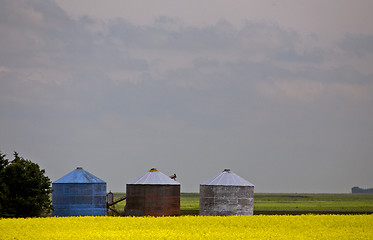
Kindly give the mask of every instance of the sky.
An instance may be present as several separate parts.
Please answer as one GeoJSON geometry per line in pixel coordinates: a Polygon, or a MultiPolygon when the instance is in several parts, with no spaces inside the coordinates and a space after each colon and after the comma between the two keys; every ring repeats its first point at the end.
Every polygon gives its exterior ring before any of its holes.
{"type": "Polygon", "coordinates": [[[211,0],[161,0],[157,1],[95,0],[0,0],[0,150],[11,159],[14,151],[39,165],[53,182],[80,166],[107,182],[107,190],[125,192],[125,184],[154,167],[167,175],[176,174],[183,192],[199,192],[199,184],[227,168],[254,184],[256,192],[311,192],[349,193],[354,185],[365,188],[373,187],[373,17],[373,0],[317,0],[313,1],[295,0],[270,1],[238,0],[233,1],[211,0]]]}

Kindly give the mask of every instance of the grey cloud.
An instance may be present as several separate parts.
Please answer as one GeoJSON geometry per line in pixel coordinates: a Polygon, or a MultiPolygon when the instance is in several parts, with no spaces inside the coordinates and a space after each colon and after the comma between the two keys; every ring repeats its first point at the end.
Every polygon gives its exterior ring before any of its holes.
{"type": "Polygon", "coordinates": [[[108,44],[107,40],[103,39],[102,34],[90,30],[90,27],[97,22],[87,17],[83,17],[78,20],[73,20],[68,17],[64,11],[57,6],[54,2],[48,1],[24,1],[15,3],[11,2],[5,5],[5,10],[6,14],[2,15],[3,23],[9,22],[9,24],[0,24],[1,30],[4,34],[0,41],[1,46],[0,51],[1,56],[0,61],[0,65],[11,67],[29,67],[27,68],[39,67],[56,68],[62,71],[78,71],[82,69],[95,69],[101,66],[105,68],[142,69],[146,68],[147,63],[140,59],[126,57],[120,54],[120,50],[112,43],[108,44]],[[28,12],[30,16],[23,16],[23,12],[28,12]]]}
{"type": "MultiPolygon", "coordinates": [[[[371,75],[359,72],[354,65],[341,65],[336,57],[334,67],[324,65],[326,60],[337,55],[332,50],[308,47],[298,33],[273,24],[247,21],[242,27],[234,26],[226,19],[209,26],[186,26],[182,20],[164,16],[156,19],[152,25],[139,26],[120,19],[104,22],[86,16],[73,20],[52,1],[6,1],[0,16],[0,28],[5,35],[0,40],[0,147],[9,152],[16,150],[33,160],[40,160],[54,180],[75,167],[75,164],[86,165],[113,186],[112,190],[123,191],[123,185],[133,172],[143,172],[149,167],[158,167],[165,172],[174,170],[181,178],[185,191],[197,191],[198,183],[207,175],[216,173],[220,168],[230,167],[256,184],[260,191],[339,191],[348,191],[351,178],[346,181],[333,166],[347,166],[344,171],[352,166],[350,158],[362,165],[357,169],[369,174],[370,165],[365,163],[371,155],[372,129],[371,97],[362,104],[321,90],[307,102],[297,98],[309,90],[307,84],[316,82],[326,86],[337,83],[348,90],[350,85],[357,86],[357,97],[363,92],[369,91],[371,75]],[[267,95],[258,90],[263,83],[270,88],[267,95]],[[330,184],[330,175],[344,183],[330,184]],[[294,184],[294,171],[300,183],[294,184]],[[114,165],[115,169],[106,170],[108,164],[114,165]],[[273,184],[274,179],[281,179],[280,183],[273,184]],[[294,98],[285,98],[293,93],[294,98]]],[[[345,51],[360,52],[355,43],[365,41],[369,52],[369,37],[360,40],[351,37],[353,44],[346,41],[339,47],[345,51]]]]}
{"type": "Polygon", "coordinates": [[[264,23],[259,23],[247,22],[241,29],[236,29],[233,25],[226,21],[221,21],[211,26],[204,27],[184,26],[182,22],[166,18],[162,18],[150,26],[136,26],[120,19],[111,22],[107,25],[110,30],[109,35],[119,39],[127,46],[132,47],[140,46],[149,48],[164,49],[171,49],[181,51],[200,51],[208,53],[208,51],[220,51],[225,52],[228,50],[240,49],[241,52],[248,53],[252,53],[274,51],[277,49],[293,49],[295,43],[299,41],[297,34],[293,32],[286,31],[276,26],[264,23]],[[169,28],[167,24],[169,22],[175,27],[169,28]]]}
{"type": "Polygon", "coordinates": [[[277,54],[275,54],[274,58],[279,61],[287,61],[297,63],[319,63],[324,61],[324,55],[326,54],[320,51],[307,52],[303,53],[299,53],[294,49],[282,49],[284,50],[279,50],[277,54]]]}
{"type": "Polygon", "coordinates": [[[82,31],[77,23],[69,18],[55,3],[48,1],[21,1],[16,3],[12,3],[12,9],[8,9],[7,13],[1,17],[10,24],[0,24],[1,31],[4,33],[1,43],[1,64],[6,66],[13,62],[13,66],[24,66],[39,65],[49,66],[50,61],[57,61],[63,54],[66,58],[66,61],[70,62],[80,54],[84,53],[85,55],[89,54],[89,49],[91,44],[89,40],[90,38],[86,31],[82,31]],[[47,58],[44,62],[39,59],[46,55],[47,58]]]}
{"type": "Polygon", "coordinates": [[[373,54],[373,35],[348,35],[343,40],[338,43],[338,46],[343,50],[350,54],[361,57],[373,54]]]}
{"type": "Polygon", "coordinates": [[[309,67],[303,70],[299,70],[293,74],[294,77],[301,78],[306,78],[317,82],[328,83],[347,83],[365,86],[371,84],[373,76],[369,74],[362,73],[350,66],[340,66],[335,68],[327,69],[321,69],[314,67],[309,67]]]}

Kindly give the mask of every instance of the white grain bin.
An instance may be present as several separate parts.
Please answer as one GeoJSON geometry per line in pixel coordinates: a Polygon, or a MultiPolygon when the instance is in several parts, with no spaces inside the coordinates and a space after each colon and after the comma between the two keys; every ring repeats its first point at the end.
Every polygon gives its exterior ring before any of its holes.
{"type": "Polygon", "coordinates": [[[254,186],[254,185],[236,174],[230,171],[230,169],[225,169],[223,172],[208,180],[200,184],[200,202],[199,215],[206,216],[218,216],[241,215],[253,215],[254,186]]]}

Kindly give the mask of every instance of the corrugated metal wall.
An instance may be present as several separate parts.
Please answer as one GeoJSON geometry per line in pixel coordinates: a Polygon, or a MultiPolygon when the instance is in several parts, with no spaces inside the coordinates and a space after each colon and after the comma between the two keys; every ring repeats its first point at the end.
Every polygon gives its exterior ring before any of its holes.
{"type": "Polygon", "coordinates": [[[77,168],[54,182],[52,184],[53,191],[52,196],[52,203],[54,207],[53,216],[105,216],[107,211],[106,200],[106,182],[98,178],[92,174],[86,171],[81,167],[77,167],[77,168]]]}
{"type": "Polygon", "coordinates": [[[206,216],[217,216],[240,215],[253,215],[254,186],[232,186],[210,185],[200,185],[200,204],[199,215],[206,216]]]}
{"type": "Polygon", "coordinates": [[[176,216],[180,215],[180,185],[162,185],[150,184],[146,185],[138,184],[127,184],[126,187],[126,215],[133,216],[176,216]]]}
{"type": "Polygon", "coordinates": [[[52,183],[53,192],[52,197],[52,202],[54,207],[53,216],[105,216],[107,211],[106,202],[106,183],[52,183]]]}

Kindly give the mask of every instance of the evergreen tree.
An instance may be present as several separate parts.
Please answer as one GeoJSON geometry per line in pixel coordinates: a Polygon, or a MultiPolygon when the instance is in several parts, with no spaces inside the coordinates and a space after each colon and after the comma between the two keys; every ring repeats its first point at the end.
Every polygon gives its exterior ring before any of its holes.
{"type": "Polygon", "coordinates": [[[0,197],[0,216],[5,217],[31,217],[40,216],[41,213],[45,212],[49,212],[52,210],[52,206],[49,194],[52,192],[51,183],[50,179],[45,174],[45,170],[41,170],[38,164],[34,163],[19,156],[17,152],[14,153],[14,160],[10,161],[4,157],[7,157],[0,152],[0,182],[1,180],[0,189],[1,190],[0,197]]]}
{"type": "Polygon", "coordinates": [[[1,216],[3,211],[2,211],[4,203],[8,195],[8,189],[6,183],[4,182],[3,175],[5,167],[9,164],[9,160],[5,158],[7,156],[0,151],[0,215],[1,216]]]}

